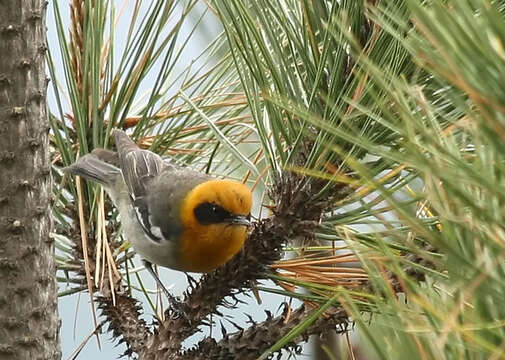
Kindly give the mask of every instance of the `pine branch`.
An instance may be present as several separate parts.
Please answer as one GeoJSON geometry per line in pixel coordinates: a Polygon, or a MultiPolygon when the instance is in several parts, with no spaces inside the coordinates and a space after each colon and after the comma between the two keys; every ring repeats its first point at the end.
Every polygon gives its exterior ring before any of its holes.
{"type": "Polygon", "coordinates": [[[146,340],[151,333],[146,323],[141,317],[141,306],[139,301],[124,293],[115,293],[115,306],[110,296],[100,296],[96,298],[99,309],[101,309],[103,315],[109,323],[108,330],[112,332],[112,338],[119,339],[118,343],[126,343],[127,349],[123,355],[129,356],[135,353],[139,353],[145,346],[146,340]]]}
{"type": "MultiPolygon", "coordinates": [[[[176,360],[195,360],[193,359],[226,360],[240,359],[242,360],[257,359],[259,355],[264,353],[280,339],[296,327],[311,311],[302,306],[288,314],[287,309],[281,316],[273,317],[267,312],[267,319],[259,323],[253,323],[248,329],[242,329],[232,334],[228,334],[224,333],[224,338],[217,343],[213,338],[208,337],[201,341],[198,345],[191,349],[182,353],[176,360]]],[[[313,323],[306,331],[296,337],[285,345],[283,349],[299,354],[301,349],[298,344],[303,341],[307,341],[310,335],[315,335],[324,333],[334,330],[338,333],[343,333],[347,331],[349,322],[348,316],[342,308],[333,308],[327,312],[313,323]]],[[[274,355],[270,353],[269,358],[274,355]]]]}

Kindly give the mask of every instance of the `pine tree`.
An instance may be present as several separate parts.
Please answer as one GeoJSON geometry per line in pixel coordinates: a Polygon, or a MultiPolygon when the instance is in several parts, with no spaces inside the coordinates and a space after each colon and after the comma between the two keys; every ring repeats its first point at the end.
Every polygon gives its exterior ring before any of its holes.
{"type": "MultiPolygon", "coordinates": [[[[103,318],[114,338],[126,343],[128,354],[137,354],[143,359],[264,359],[287,351],[296,356],[309,336],[334,331],[348,333],[355,326],[375,356],[381,359],[498,359],[503,357],[503,222],[503,172],[505,41],[504,7],[499,1],[477,0],[416,1],[412,0],[367,1],[217,0],[206,3],[207,9],[219,19],[224,31],[179,75],[171,78],[182,50],[176,45],[198,2],[152,1],[142,13],[139,8],[132,12],[126,43],[115,48],[114,8],[100,2],[72,1],[72,26],[68,39],[55,2],[55,9],[70,105],[68,115],[61,106],[51,117],[53,131],[57,240],[66,257],[60,266],[77,285],[65,294],[88,289],[103,318]],[[183,298],[187,317],[151,306],[158,319],[153,326],[144,321],[132,272],[122,278],[117,269],[131,269],[131,253],[121,242],[117,215],[102,190],[90,184],[64,177],[60,169],[97,147],[110,147],[110,131],[117,126],[128,130],[140,145],[180,163],[217,175],[237,178],[254,187],[259,204],[256,221],[244,249],[226,265],[196,281],[191,280],[183,298]],[[241,313],[239,294],[271,292],[302,301],[302,306],[280,301],[281,312],[270,311],[262,321],[255,320],[230,332],[223,328],[219,341],[208,335],[188,349],[182,343],[219,316],[225,306],[241,313]],[[151,88],[143,98],[140,88],[147,82],[151,88]],[[264,279],[276,282],[265,286],[264,279]]],[[[59,100],[61,89],[54,88],[59,100]]]]}

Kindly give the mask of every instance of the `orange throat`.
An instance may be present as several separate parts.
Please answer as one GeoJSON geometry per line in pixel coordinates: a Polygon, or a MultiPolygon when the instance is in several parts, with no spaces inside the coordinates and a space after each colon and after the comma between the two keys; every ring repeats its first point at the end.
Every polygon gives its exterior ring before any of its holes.
{"type": "Polygon", "coordinates": [[[180,248],[181,270],[191,272],[209,272],[214,270],[228,261],[242,248],[247,235],[247,227],[227,224],[213,224],[211,225],[198,225],[189,228],[182,234],[180,248]]]}

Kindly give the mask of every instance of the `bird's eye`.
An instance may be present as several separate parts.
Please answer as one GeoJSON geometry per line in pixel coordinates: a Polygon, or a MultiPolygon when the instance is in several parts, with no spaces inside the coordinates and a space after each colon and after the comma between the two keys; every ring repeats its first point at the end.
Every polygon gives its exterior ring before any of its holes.
{"type": "Polygon", "coordinates": [[[194,213],[197,220],[202,224],[207,224],[222,223],[231,217],[230,213],[220,206],[213,203],[206,202],[200,204],[194,209],[194,213]]]}

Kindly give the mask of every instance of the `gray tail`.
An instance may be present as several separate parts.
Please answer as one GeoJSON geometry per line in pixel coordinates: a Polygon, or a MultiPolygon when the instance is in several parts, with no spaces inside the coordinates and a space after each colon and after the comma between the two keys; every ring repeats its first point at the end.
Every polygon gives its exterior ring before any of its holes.
{"type": "Polygon", "coordinates": [[[86,178],[105,186],[110,186],[114,184],[121,172],[119,168],[106,162],[101,159],[94,152],[81,157],[73,164],[63,169],[63,171],[86,178]]]}

